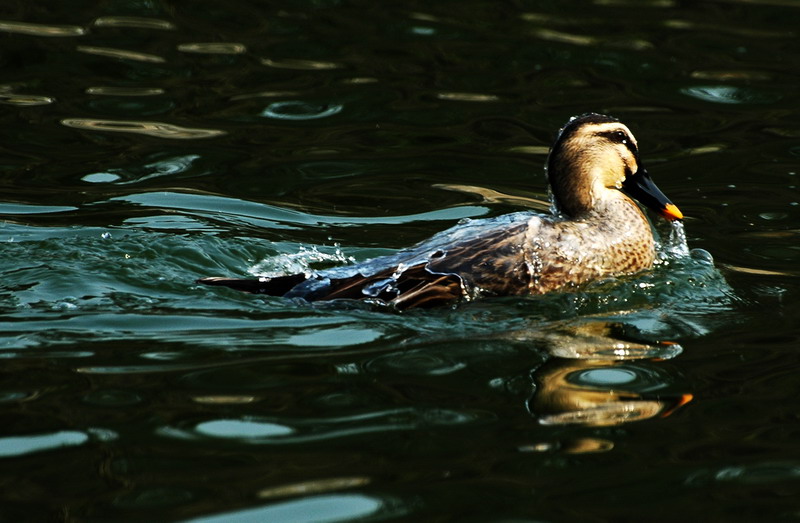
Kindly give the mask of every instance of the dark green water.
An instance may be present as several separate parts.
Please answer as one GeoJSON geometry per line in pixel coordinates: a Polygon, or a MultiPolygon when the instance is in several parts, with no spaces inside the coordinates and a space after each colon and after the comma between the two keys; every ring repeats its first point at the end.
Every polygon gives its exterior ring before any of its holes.
{"type": "Polygon", "coordinates": [[[678,0],[569,2],[124,1],[34,2],[7,0],[0,7],[0,482],[0,520],[5,521],[632,521],[779,521],[800,519],[800,265],[800,38],[800,3],[791,0],[682,2],[678,0]],[[493,216],[526,208],[547,195],[542,170],[548,145],[567,117],[589,111],[611,113],[630,125],[657,184],[685,213],[689,256],[662,222],[663,262],[651,272],[561,295],[525,299],[489,299],[443,309],[399,314],[346,304],[318,306],[197,286],[195,278],[212,275],[275,274],[338,265],[394,252],[465,219],[493,216]]]}

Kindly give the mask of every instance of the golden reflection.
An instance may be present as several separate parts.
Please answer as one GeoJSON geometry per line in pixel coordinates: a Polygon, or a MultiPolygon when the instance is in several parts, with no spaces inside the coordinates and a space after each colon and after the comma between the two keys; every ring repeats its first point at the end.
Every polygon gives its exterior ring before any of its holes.
{"type": "Polygon", "coordinates": [[[98,86],[94,87],[90,87],[85,90],[86,94],[94,95],[117,96],[132,96],[136,97],[141,96],[149,96],[160,95],[165,93],[164,89],[158,88],[147,88],[125,87],[98,86]]]}
{"type": "Polygon", "coordinates": [[[537,13],[530,12],[521,14],[520,17],[523,21],[535,23],[542,23],[549,22],[553,21],[553,16],[537,13]]]}
{"type": "Polygon", "coordinates": [[[68,37],[84,35],[87,31],[80,26],[64,25],[49,25],[10,21],[0,21],[0,32],[4,32],[29,35],[51,37],[68,37]]]}
{"type": "Polygon", "coordinates": [[[682,352],[681,345],[667,341],[650,343],[625,339],[624,333],[626,325],[621,322],[586,317],[578,319],[556,322],[530,329],[522,329],[506,333],[505,337],[519,341],[541,343],[550,355],[559,358],[590,360],[606,360],[671,359],[682,352]]]}
{"type": "Polygon", "coordinates": [[[160,56],[139,52],[105,47],[85,46],[78,46],[76,51],[99,56],[132,60],[141,62],[156,63],[162,63],[166,60],[160,56]]]}
{"type": "Polygon", "coordinates": [[[720,152],[728,147],[723,144],[710,144],[708,145],[691,148],[686,149],[686,153],[690,155],[694,155],[712,153],[720,152]]]}
{"type": "MultiPolygon", "coordinates": [[[[537,369],[534,377],[538,388],[529,402],[529,409],[542,425],[566,425],[611,426],[668,415],[693,399],[691,394],[658,394],[654,392],[636,392],[636,388],[642,386],[639,382],[646,378],[651,381],[659,377],[656,372],[648,372],[646,365],[653,365],[653,362],[641,362],[637,366],[621,367],[621,362],[606,360],[554,359],[537,369]]],[[[647,389],[659,389],[669,384],[656,381],[643,387],[647,389]]]]}
{"type": "Polygon", "coordinates": [[[508,147],[505,151],[512,153],[516,153],[538,155],[548,155],[550,147],[546,146],[529,146],[516,146],[508,147]]]}
{"type": "Polygon", "coordinates": [[[440,189],[477,195],[486,203],[502,203],[522,206],[539,210],[546,211],[550,208],[550,203],[541,199],[519,196],[509,195],[483,187],[454,184],[435,184],[431,186],[440,189]]]}
{"type": "Polygon", "coordinates": [[[342,83],[349,84],[366,84],[377,83],[380,81],[376,78],[372,77],[356,77],[342,80],[342,83]]]}
{"type": "Polygon", "coordinates": [[[175,25],[168,21],[160,19],[139,17],[123,16],[107,16],[98,18],[94,21],[94,25],[100,27],[123,27],[148,29],[167,30],[175,29],[175,25]]]}
{"type": "MultiPolygon", "coordinates": [[[[533,372],[533,380],[536,385],[534,394],[528,401],[528,409],[541,425],[552,426],[568,425],[611,426],[668,415],[691,400],[692,394],[671,392],[672,376],[658,362],[673,358],[682,352],[680,345],[670,342],[646,342],[627,339],[626,332],[635,328],[620,321],[610,321],[596,317],[583,317],[510,332],[504,337],[520,341],[532,342],[542,347],[553,357],[533,372]]],[[[614,446],[604,443],[592,442],[572,443],[572,450],[568,450],[562,441],[559,450],[563,452],[601,452],[614,446]]]]}
{"type": "Polygon", "coordinates": [[[257,493],[257,497],[264,499],[269,499],[316,494],[349,488],[359,487],[367,485],[371,483],[370,477],[356,476],[354,477],[344,477],[313,480],[298,483],[265,488],[261,490],[257,493]]]}
{"type": "Polygon", "coordinates": [[[563,442],[560,451],[570,454],[580,454],[604,452],[611,451],[614,447],[614,442],[600,438],[585,437],[583,438],[577,438],[563,442]]]}
{"type": "Polygon", "coordinates": [[[442,100],[472,102],[494,102],[500,100],[499,96],[476,93],[452,92],[446,93],[437,93],[436,97],[442,100]]]}
{"type": "Polygon", "coordinates": [[[705,80],[725,81],[734,80],[744,80],[765,81],[771,79],[771,75],[756,71],[734,71],[730,70],[726,71],[710,71],[698,70],[692,72],[690,75],[691,78],[705,80]]]}
{"type": "Polygon", "coordinates": [[[591,437],[579,437],[581,438],[568,439],[561,441],[557,444],[543,442],[517,447],[520,452],[530,453],[534,452],[538,453],[551,452],[556,451],[569,454],[580,454],[606,452],[614,449],[614,443],[606,439],[591,437]]]}
{"type": "Polygon", "coordinates": [[[328,70],[341,68],[341,65],[333,62],[297,59],[268,59],[266,58],[261,60],[262,64],[267,66],[285,69],[308,70],[328,70]]]}
{"type": "Polygon", "coordinates": [[[202,54],[225,54],[229,55],[246,53],[247,49],[245,45],[238,43],[188,43],[178,45],[178,50],[182,52],[202,54]]]}
{"type": "Polygon", "coordinates": [[[615,47],[639,51],[647,50],[655,48],[655,45],[651,42],[646,40],[638,39],[629,39],[623,40],[609,42],[609,44],[615,47]]]}
{"type": "Polygon", "coordinates": [[[46,96],[36,95],[17,94],[4,92],[0,92],[0,104],[22,106],[32,106],[47,105],[54,102],[55,98],[46,96]]]}
{"type": "Polygon", "coordinates": [[[795,36],[789,32],[785,32],[758,30],[744,27],[736,27],[728,25],[722,25],[702,24],[680,19],[670,19],[663,22],[664,26],[673,29],[683,29],[697,31],[701,31],[732,34],[738,36],[760,38],[764,37],[769,38],[781,38],[795,36]]]}
{"type": "Polygon", "coordinates": [[[87,130],[142,134],[161,138],[176,139],[188,139],[209,138],[224,135],[225,131],[213,129],[188,128],[160,122],[103,120],[99,119],[70,118],[61,120],[62,124],[69,127],[87,130]]]}
{"type": "Polygon", "coordinates": [[[768,127],[763,129],[763,131],[781,137],[796,138],[800,137],[800,130],[795,129],[785,128],[768,127]]]}
{"type": "Polygon", "coordinates": [[[415,12],[411,12],[413,13],[409,13],[409,18],[414,19],[419,21],[430,22],[439,22],[442,20],[438,17],[427,13],[415,12]]]}
{"type": "Polygon", "coordinates": [[[783,271],[775,270],[759,269],[748,267],[727,264],[723,266],[729,270],[746,274],[769,276],[789,276],[791,277],[800,275],[800,272],[796,271],[783,271]]]}
{"type": "Polygon", "coordinates": [[[542,39],[562,43],[587,46],[598,44],[598,39],[584,35],[573,34],[547,29],[541,28],[532,31],[533,35],[542,39]]]}

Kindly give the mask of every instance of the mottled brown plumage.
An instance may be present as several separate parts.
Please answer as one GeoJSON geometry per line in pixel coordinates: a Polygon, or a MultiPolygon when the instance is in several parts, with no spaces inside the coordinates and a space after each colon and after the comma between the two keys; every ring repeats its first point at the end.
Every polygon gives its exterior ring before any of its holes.
{"type": "Polygon", "coordinates": [[[655,244],[650,223],[631,196],[670,219],[682,219],[681,213],[653,184],[640,162],[636,142],[626,125],[604,115],[588,114],[570,120],[561,131],[548,158],[547,172],[557,213],[550,216],[527,213],[518,213],[492,219],[471,221],[438,234],[429,240],[395,255],[374,259],[355,266],[332,269],[309,275],[299,274],[253,280],[229,278],[205,278],[197,281],[204,284],[226,286],[252,293],[304,298],[310,301],[341,299],[368,300],[400,308],[428,307],[486,295],[494,296],[540,294],[577,286],[597,279],[639,272],[652,266],[655,258],[655,244]]]}

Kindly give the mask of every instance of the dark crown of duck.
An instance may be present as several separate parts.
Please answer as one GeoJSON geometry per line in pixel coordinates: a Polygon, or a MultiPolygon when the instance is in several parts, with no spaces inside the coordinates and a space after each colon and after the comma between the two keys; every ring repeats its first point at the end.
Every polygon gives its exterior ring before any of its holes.
{"type": "Polygon", "coordinates": [[[598,192],[607,189],[621,190],[669,220],[682,219],[683,215],[656,186],[641,163],[636,140],[628,128],[616,119],[605,115],[590,113],[571,119],[561,130],[548,157],[547,173],[555,205],[559,212],[571,218],[580,218],[596,210],[596,204],[602,198],[598,192]]]}

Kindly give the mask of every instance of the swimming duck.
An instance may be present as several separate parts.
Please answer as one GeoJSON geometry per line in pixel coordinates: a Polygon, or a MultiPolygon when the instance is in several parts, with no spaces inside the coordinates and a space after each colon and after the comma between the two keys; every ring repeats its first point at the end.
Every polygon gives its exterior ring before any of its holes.
{"type": "Polygon", "coordinates": [[[366,300],[402,309],[433,306],[481,296],[532,295],[573,288],[598,279],[635,273],[650,268],[656,257],[655,243],[650,222],[632,198],[669,220],[682,220],[683,214],[656,186],[641,163],[636,139],[625,125],[613,117],[590,113],[569,120],[560,131],[548,156],[546,171],[554,203],[552,215],[523,212],[488,219],[470,220],[438,234],[414,247],[348,267],[340,267],[313,273],[251,279],[204,277],[198,283],[228,287],[251,293],[304,299],[310,301],[342,299],[366,300]]]}

